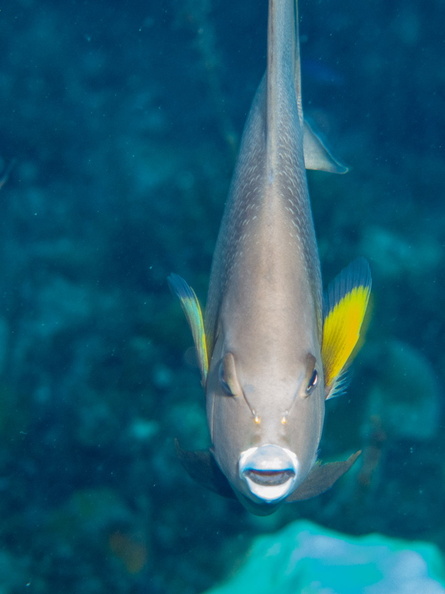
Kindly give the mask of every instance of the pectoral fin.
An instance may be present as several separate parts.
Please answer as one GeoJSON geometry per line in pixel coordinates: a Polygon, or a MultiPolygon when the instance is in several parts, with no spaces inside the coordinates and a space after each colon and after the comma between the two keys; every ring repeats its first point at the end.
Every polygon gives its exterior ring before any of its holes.
{"type": "Polygon", "coordinates": [[[191,330],[197,354],[199,366],[201,372],[202,384],[205,385],[208,371],[209,363],[206,337],[202,312],[198,299],[194,291],[183,278],[176,274],[172,273],[167,280],[172,291],[179,299],[191,330]]]}
{"type": "Polygon", "coordinates": [[[353,454],[347,460],[324,464],[316,464],[311,471],[306,479],[286,500],[288,502],[300,501],[314,497],[328,490],[341,476],[347,472],[361,454],[361,450],[353,454]]]}
{"type": "Polygon", "coordinates": [[[191,478],[202,486],[227,498],[236,498],[234,493],[228,481],[218,466],[210,450],[188,451],[182,449],[177,440],[175,440],[176,451],[179,459],[191,478]]]}
{"type": "Polygon", "coordinates": [[[325,303],[324,312],[322,347],[322,357],[324,369],[326,399],[337,395],[343,391],[345,386],[345,373],[349,365],[362,343],[363,337],[363,325],[371,291],[371,276],[368,262],[363,258],[359,258],[341,272],[329,287],[325,303]]]}

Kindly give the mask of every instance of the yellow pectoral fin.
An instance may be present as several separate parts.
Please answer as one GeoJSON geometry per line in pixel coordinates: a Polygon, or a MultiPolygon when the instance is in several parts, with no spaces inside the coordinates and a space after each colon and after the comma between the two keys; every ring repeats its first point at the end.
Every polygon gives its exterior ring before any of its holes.
{"type": "Polygon", "coordinates": [[[344,381],[344,374],[349,364],[360,347],[363,339],[363,325],[371,291],[371,276],[369,266],[365,259],[361,258],[351,264],[337,276],[329,288],[325,308],[323,328],[322,351],[325,378],[326,398],[330,398],[342,391],[344,381]]]}
{"type": "Polygon", "coordinates": [[[209,363],[208,358],[207,342],[205,332],[202,311],[197,297],[194,291],[183,278],[173,273],[168,276],[168,282],[171,289],[178,297],[190,327],[192,334],[197,354],[202,380],[202,384],[205,385],[207,377],[209,363]]]}

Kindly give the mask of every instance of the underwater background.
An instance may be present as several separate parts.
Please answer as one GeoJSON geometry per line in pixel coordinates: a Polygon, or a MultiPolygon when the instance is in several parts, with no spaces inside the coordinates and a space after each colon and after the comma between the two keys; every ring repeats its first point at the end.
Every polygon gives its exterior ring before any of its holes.
{"type": "Polygon", "coordinates": [[[193,342],[181,310],[165,281],[172,270],[183,275],[205,301],[212,255],[244,121],[265,66],[267,4],[266,0],[124,0],[5,0],[0,3],[0,162],[2,173],[0,239],[0,593],[128,594],[201,593],[230,577],[243,564],[254,541],[301,518],[350,536],[376,532],[410,541],[420,539],[445,548],[444,382],[445,108],[445,4],[439,0],[305,1],[300,3],[304,112],[350,171],[344,177],[309,171],[310,190],[325,285],[357,255],[368,257],[373,275],[373,310],[365,344],[354,364],[348,394],[328,403],[320,456],[325,461],[343,458],[362,448],[361,461],[327,493],[310,501],[285,506],[267,519],[249,515],[237,502],[225,500],[193,483],[176,459],[174,439],[190,450],[209,446],[200,376],[185,354],[193,342]]]}

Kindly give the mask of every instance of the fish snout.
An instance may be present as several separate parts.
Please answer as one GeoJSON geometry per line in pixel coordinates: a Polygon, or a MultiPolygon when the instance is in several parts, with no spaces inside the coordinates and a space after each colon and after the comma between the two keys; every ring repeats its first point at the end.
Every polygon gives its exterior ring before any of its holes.
{"type": "Polygon", "coordinates": [[[299,464],[296,454],[285,448],[272,444],[266,444],[261,446],[249,448],[241,453],[239,460],[239,476],[245,483],[251,494],[260,499],[267,502],[276,502],[281,500],[291,493],[297,480],[299,464]]]}

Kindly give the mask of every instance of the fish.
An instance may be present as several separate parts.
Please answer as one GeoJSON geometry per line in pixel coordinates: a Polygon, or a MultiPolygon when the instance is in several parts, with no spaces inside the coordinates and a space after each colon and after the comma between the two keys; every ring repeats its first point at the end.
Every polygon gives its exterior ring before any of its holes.
{"type": "Polygon", "coordinates": [[[306,168],[344,174],[348,170],[332,156],[304,119],[302,106],[298,25],[298,6],[296,0],[269,0],[267,65],[266,72],[257,90],[243,133],[239,153],[214,252],[205,313],[195,292],[182,277],[172,272],[168,278],[170,288],[178,297],[192,332],[204,390],[211,448],[201,451],[185,451],[177,442],[177,453],[188,473],[201,485],[226,497],[237,498],[248,511],[257,515],[268,515],[285,503],[313,497],[329,489],[357,460],[360,450],[346,460],[324,464],[317,460],[325,413],[325,402],[344,391],[348,368],[363,339],[364,321],[371,290],[371,273],[366,259],[358,258],[335,278],[323,299],[320,264],[307,183],[306,168]]]}

